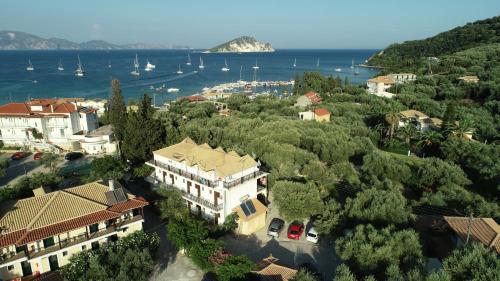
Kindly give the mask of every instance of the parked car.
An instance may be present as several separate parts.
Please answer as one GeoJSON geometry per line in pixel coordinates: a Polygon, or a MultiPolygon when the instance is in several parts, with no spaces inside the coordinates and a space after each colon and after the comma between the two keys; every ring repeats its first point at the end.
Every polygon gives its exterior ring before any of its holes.
{"type": "Polygon", "coordinates": [[[313,228],[315,227],[310,227],[306,234],[306,240],[311,242],[316,243],[318,242],[319,238],[318,232],[313,228]]]}
{"type": "Polygon", "coordinates": [[[37,152],[33,155],[33,159],[36,160],[40,160],[42,158],[43,154],[43,152],[37,152]]]}
{"type": "Polygon", "coordinates": [[[299,240],[304,230],[304,224],[300,222],[294,221],[296,222],[293,222],[289,225],[287,237],[290,239],[299,240]]]}
{"type": "Polygon", "coordinates": [[[70,152],[66,154],[65,157],[66,160],[70,161],[78,159],[84,156],[82,152],[70,152]]]}
{"type": "Polygon", "coordinates": [[[11,157],[12,160],[19,160],[24,158],[28,156],[29,154],[26,152],[18,151],[20,152],[15,152],[11,157]]]}
{"type": "Polygon", "coordinates": [[[278,238],[280,233],[282,230],[284,226],[284,222],[282,219],[278,218],[273,218],[270,223],[269,225],[267,234],[270,236],[277,238],[278,238]]]}

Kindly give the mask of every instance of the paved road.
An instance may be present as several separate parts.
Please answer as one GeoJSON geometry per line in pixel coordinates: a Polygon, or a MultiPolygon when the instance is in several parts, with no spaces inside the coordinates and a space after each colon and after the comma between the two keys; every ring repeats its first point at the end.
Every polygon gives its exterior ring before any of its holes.
{"type": "Polygon", "coordinates": [[[45,171],[45,167],[41,166],[35,161],[33,159],[33,155],[29,155],[28,157],[18,160],[10,160],[12,153],[6,153],[1,157],[8,157],[9,161],[9,166],[6,170],[6,176],[1,178],[0,179],[0,187],[9,184],[14,184],[16,180],[23,176],[27,174],[31,174],[37,172],[45,171]]]}
{"type": "Polygon", "coordinates": [[[304,233],[299,240],[291,240],[286,237],[286,231],[289,224],[286,224],[278,239],[276,239],[267,235],[267,227],[272,218],[278,217],[278,212],[276,207],[271,204],[268,214],[266,227],[249,236],[227,235],[222,238],[229,253],[246,255],[255,262],[259,262],[271,254],[275,257],[279,259],[279,263],[293,268],[297,268],[304,263],[308,263],[314,265],[317,271],[323,275],[323,280],[332,280],[335,272],[336,267],[339,263],[339,260],[335,253],[333,244],[331,240],[326,238],[321,237],[317,245],[305,240],[304,233]]]}
{"type": "MultiPolygon", "coordinates": [[[[204,279],[204,272],[195,265],[192,262],[188,257],[181,253],[167,240],[166,227],[159,217],[153,210],[153,206],[149,205],[144,209],[145,221],[144,228],[146,232],[155,232],[161,237],[160,246],[158,252],[158,260],[154,270],[150,279],[152,281],[162,281],[166,280],[173,281],[199,281],[204,279]]],[[[126,186],[133,194],[146,197],[147,189],[144,185],[132,183],[126,186]]]]}

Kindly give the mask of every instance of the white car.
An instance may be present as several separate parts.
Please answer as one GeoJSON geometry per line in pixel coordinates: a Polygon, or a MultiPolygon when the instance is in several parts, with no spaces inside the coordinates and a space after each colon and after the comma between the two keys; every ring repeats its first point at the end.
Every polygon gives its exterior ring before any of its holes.
{"type": "Polygon", "coordinates": [[[312,227],[307,231],[306,236],[306,240],[313,243],[317,243],[319,239],[319,236],[317,231],[312,227]]]}

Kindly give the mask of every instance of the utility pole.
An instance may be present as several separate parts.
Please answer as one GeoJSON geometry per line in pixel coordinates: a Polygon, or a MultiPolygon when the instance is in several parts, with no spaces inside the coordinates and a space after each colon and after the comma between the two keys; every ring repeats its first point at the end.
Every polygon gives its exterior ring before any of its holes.
{"type": "Polygon", "coordinates": [[[469,241],[470,237],[471,226],[472,224],[473,216],[473,212],[471,212],[468,223],[468,227],[467,232],[466,242],[465,244],[467,245],[469,241]]]}

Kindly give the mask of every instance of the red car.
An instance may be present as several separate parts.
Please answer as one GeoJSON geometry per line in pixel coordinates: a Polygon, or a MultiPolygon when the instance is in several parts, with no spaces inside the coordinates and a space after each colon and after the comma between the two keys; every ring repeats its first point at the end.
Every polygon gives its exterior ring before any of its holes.
{"type": "Polygon", "coordinates": [[[41,159],[42,155],[43,157],[43,152],[38,152],[34,154],[33,158],[34,160],[38,160],[41,159]]]}
{"type": "Polygon", "coordinates": [[[304,225],[300,222],[294,222],[290,224],[288,229],[287,236],[289,239],[298,240],[299,240],[304,230],[304,225]]]}
{"type": "Polygon", "coordinates": [[[24,158],[28,156],[28,153],[20,151],[21,152],[15,152],[11,157],[12,160],[19,160],[24,158]]]}

